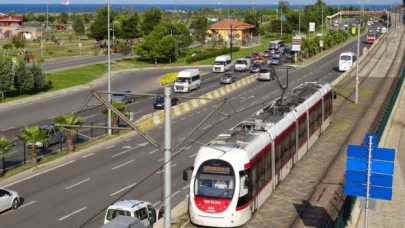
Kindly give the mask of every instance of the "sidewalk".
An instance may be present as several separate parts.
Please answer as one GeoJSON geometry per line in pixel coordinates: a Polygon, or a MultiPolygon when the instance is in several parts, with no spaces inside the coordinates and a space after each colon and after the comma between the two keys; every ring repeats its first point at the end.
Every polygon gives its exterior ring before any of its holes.
{"type": "MultiPolygon", "coordinates": [[[[383,227],[388,228],[405,227],[405,182],[398,159],[405,151],[399,149],[405,148],[405,98],[404,87],[402,87],[400,95],[395,105],[397,107],[393,112],[390,118],[391,124],[387,128],[380,143],[379,147],[392,148],[396,148],[396,156],[394,172],[393,189],[393,196],[392,201],[377,200],[375,210],[369,210],[368,227],[373,228],[378,228],[383,227]]],[[[356,228],[360,228],[364,227],[364,211],[362,209],[356,228]]]]}

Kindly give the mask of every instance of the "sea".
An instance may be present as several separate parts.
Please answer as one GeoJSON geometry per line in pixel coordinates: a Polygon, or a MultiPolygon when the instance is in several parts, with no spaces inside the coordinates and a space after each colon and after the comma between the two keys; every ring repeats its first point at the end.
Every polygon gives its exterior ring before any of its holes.
{"type": "MultiPolygon", "coordinates": [[[[274,9],[278,8],[278,4],[230,4],[232,5],[224,4],[188,4],[184,5],[176,4],[112,4],[112,8],[116,11],[120,11],[121,9],[125,9],[139,11],[144,11],[154,7],[158,8],[162,10],[188,10],[192,11],[196,10],[200,8],[233,9],[251,9],[253,6],[257,9],[270,9],[268,8],[274,9]]],[[[65,6],[61,4],[48,4],[48,13],[77,12],[95,12],[97,8],[105,7],[105,4],[72,4],[68,6],[65,6]]],[[[5,14],[11,11],[14,11],[18,14],[23,14],[31,11],[35,13],[42,13],[47,12],[47,4],[0,4],[0,12],[5,14]]],[[[378,5],[366,4],[365,7],[374,10],[387,10],[392,6],[387,4],[383,5],[378,5]]],[[[290,7],[294,9],[298,9],[300,5],[298,4],[290,4],[290,7]]],[[[337,7],[348,7],[348,4],[341,4],[339,5],[334,5],[337,7]]],[[[350,4],[355,8],[359,8],[359,4],[350,4]]],[[[300,6],[305,8],[305,3],[300,6]]]]}

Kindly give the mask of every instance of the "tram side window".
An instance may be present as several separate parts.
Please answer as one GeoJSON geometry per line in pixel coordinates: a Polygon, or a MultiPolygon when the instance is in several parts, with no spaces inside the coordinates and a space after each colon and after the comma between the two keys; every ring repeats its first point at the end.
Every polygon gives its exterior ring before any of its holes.
{"type": "Polygon", "coordinates": [[[325,117],[323,118],[327,119],[332,113],[332,94],[328,94],[328,95],[325,99],[324,104],[325,110],[324,114],[325,112],[325,117]]]}
{"type": "Polygon", "coordinates": [[[258,181],[257,176],[258,178],[256,171],[257,171],[257,167],[256,164],[253,164],[251,168],[251,180],[252,192],[252,196],[255,196],[257,192],[258,189],[257,185],[258,181]]]}
{"type": "Polygon", "coordinates": [[[286,134],[282,140],[281,141],[282,160],[282,165],[284,165],[293,155],[296,151],[296,146],[295,148],[296,141],[295,137],[296,133],[296,129],[295,128],[291,130],[290,131],[290,132],[286,134]]]}
{"type": "Polygon", "coordinates": [[[247,204],[249,201],[250,200],[248,192],[249,188],[249,186],[245,184],[249,183],[249,181],[247,182],[245,181],[249,179],[249,178],[246,171],[240,171],[240,185],[239,198],[237,203],[237,207],[240,207],[247,204]]]}
{"type": "Polygon", "coordinates": [[[317,103],[314,109],[311,110],[309,115],[310,117],[310,135],[312,135],[319,127],[321,123],[322,119],[322,107],[320,103],[317,103]]]}
{"type": "Polygon", "coordinates": [[[281,142],[280,140],[277,144],[276,142],[275,149],[275,170],[278,171],[281,167],[281,157],[282,153],[281,146],[281,142]]]}
{"type": "Polygon", "coordinates": [[[303,145],[307,140],[307,117],[304,117],[304,118],[300,120],[299,125],[299,146],[303,145]]]}
{"type": "Polygon", "coordinates": [[[257,175],[259,180],[258,185],[258,187],[259,189],[263,187],[266,181],[265,178],[265,172],[264,157],[260,157],[262,158],[258,159],[257,164],[257,175]]]}
{"type": "Polygon", "coordinates": [[[265,157],[265,179],[268,180],[272,178],[271,171],[272,173],[272,168],[271,153],[271,149],[270,147],[269,151],[266,152],[265,157]]]}

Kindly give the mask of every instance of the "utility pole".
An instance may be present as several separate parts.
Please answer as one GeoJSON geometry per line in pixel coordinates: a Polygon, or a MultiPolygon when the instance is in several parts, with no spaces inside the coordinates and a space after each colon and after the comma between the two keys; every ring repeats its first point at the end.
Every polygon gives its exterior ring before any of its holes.
{"type": "Polygon", "coordinates": [[[172,151],[171,144],[171,104],[172,94],[171,87],[165,87],[164,90],[164,164],[165,162],[164,169],[164,228],[171,228],[171,149],[172,151]]]}
{"type": "Polygon", "coordinates": [[[280,23],[281,21],[281,38],[283,35],[283,22],[282,24],[283,15],[282,11],[283,5],[283,1],[282,0],[279,2],[280,8],[280,12],[281,18],[280,23]],[[281,1],[281,6],[280,4],[281,1]]]}
{"type": "Polygon", "coordinates": [[[324,5],[323,1],[321,2],[322,6],[322,38],[324,35],[323,31],[324,27],[324,20],[323,7],[323,3],[324,5]]]}
{"type": "Polygon", "coordinates": [[[233,45],[232,37],[233,38],[232,34],[233,28],[233,27],[231,23],[230,30],[231,28],[230,37],[230,57],[232,62],[232,53],[233,49],[232,51],[233,45]]]}
{"type": "MultiPolygon", "coordinates": [[[[109,91],[108,98],[108,102],[111,103],[111,93],[110,95],[111,89],[111,62],[110,37],[110,0],[108,0],[108,30],[107,28],[108,34],[107,50],[108,56],[108,93],[109,91]]],[[[110,135],[112,134],[111,123],[111,109],[108,109],[108,134],[110,135]]]]}
{"type": "Polygon", "coordinates": [[[49,23],[48,16],[49,13],[48,12],[49,12],[48,7],[48,0],[47,0],[47,23],[46,24],[47,26],[45,31],[47,32],[49,27],[49,23]]]}
{"type": "Polygon", "coordinates": [[[356,69],[356,79],[355,83],[356,85],[355,104],[358,104],[358,93],[359,87],[358,89],[359,83],[359,66],[360,42],[360,23],[358,23],[357,29],[358,37],[357,48],[357,52],[356,69]]]}
{"type": "Polygon", "coordinates": [[[300,30],[300,17],[301,5],[299,5],[298,13],[299,15],[299,35],[301,35],[300,30]]]}

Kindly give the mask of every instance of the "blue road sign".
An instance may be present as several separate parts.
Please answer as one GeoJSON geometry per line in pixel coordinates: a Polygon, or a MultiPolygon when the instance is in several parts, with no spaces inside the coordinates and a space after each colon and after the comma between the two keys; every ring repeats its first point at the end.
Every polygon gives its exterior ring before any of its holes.
{"type": "Polygon", "coordinates": [[[395,150],[386,148],[378,148],[378,136],[374,134],[366,134],[364,142],[365,142],[364,146],[352,145],[348,145],[347,150],[346,172],[345,177],[345,182],[346,182],[344,191],[346,195],[387,200],[392,200],[392,190],[395,155],[395,150]],[[366,196],[367,192],[367,178],[370,173],[369,192],[369,196],[366,196]],[[369,171],[368,168],[369,154],[371,156],[370,169],[369,171]],[[370,135],[371,137],[371,154],[369,151],[370,135]]]}
{"type": "Polygon", "coordinates": [[[284,15],[283,14],[282,19],[283,22],[286,21],[286,16],[284,15]]]}

